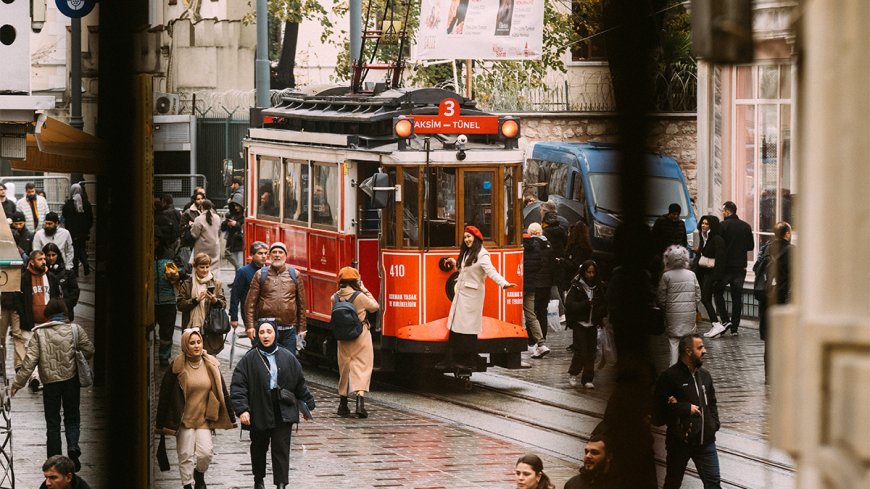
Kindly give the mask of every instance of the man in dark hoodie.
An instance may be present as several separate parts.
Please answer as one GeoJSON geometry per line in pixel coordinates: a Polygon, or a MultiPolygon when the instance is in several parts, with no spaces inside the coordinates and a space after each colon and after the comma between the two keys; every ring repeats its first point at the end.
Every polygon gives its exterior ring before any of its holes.
{"type": "Polygon", "coordinates": [[[224,255],[225,259],[231,263],[237,272],[244,264],[244,259],[243,255],[244,247],[244,215],[243,198],[240,192],[232,195],[233,200],[228,203],[228,211],[220,228],[225,236],[225,250],[224,255]]]}
{"type": "Polygon", "coordinates": [[[720,426],[716,396],[711,377],[708,371],[702,368],[702,359],[706,352],[703,337],[697,334],[691,334],[681,337],[679,345],[679,360],[661,374],[656,384],[654,398],[657,424],[667,424],[666,445],[666,474],[663,489],[678,489],[681,485],[689,458],[693,460],[705,488],[720,488],[719,462],[715,442],[715,434],[720,426]]]}
{"type": "Polygon", "coordinates": [[[681,210],[681,206],[676,203],[669,204],[668,213],[656,219],[652,229],[659,256],[671,245],[679,245],[688,248],[685,222],[680,218],[681,210]]]}
{"type": "Polygon", "coordinates": [[[550,243],[555,264],[553,280],[563,297],[576,270],[568,270],[564,263],[565,251],[569,227],[567,219],[557,214],[556,205],[551,201],[546,201],[541,204],[540,210],[541,214],[541,223],[543,230],[543,234],[550,243]]]}
{"type": "Polygon", "coordinates": [[[720,233],[725,243],[725,267],[722,280],[714,294],[717,309],[723,327],[710,330],[705,336],[712,338],[721,334],[730,329],[731,335],[737,335],[742,315],[743,295],[743,287],[746,275],[747,261],[747,253],[754,249],[754,238],[751,225],[737,217],[737,207],[734,202],[728,201],[723,204],[723,213],[724,219],[720,225],[720,233]],[[724,294],[725,285],[729,286],[732,305],[730,316],[727,309],[724,294]]]}
{"type": "Polygon", "coordinates": [[[32,249],[32,245],[34,234],[26,228],[26,217],[22,212],[17,211],[12,214],[12,219],[11,230],[20,254],[25,261],[32,249]]]}

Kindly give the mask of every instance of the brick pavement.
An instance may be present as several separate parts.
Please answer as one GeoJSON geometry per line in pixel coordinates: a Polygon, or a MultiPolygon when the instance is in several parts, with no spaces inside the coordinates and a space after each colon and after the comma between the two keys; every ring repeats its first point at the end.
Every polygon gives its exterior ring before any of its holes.
{"type": "MultiPolygon", "coordinates": [[[[768,435],[767,416],[768,404],[767,389],[764,383],[763,360],[763,343],[758,337],[757,322],[742,320],[741,334],[735,337],[725,336],[705,341],[707,348],[705,366],[711,373],[716,390],[722,426],[753,437],[766,439],[768,435]]],[[[582,395],[606,401],[612,393],[615,381],[615,368],[607,367],[595,373],[595,390],[569,386],[567,373],[572,354],[565,349],[571,342],[571,330],[560,332],[549,332],[547,342],[552,352],[542,359],[523,358],[533,366],[529,369],[513,370],[494,368],[491,372],[535,383],[578,392],[582,395]]],[[[650,337],[656,368],[660,371],[668,367],[669,347],[665,336],[650,337]]],[[[698,328],[703,333],[709,329],[709,322],[700,322],[698,328]]]]}
{"type": "MultiPolygon", "coordinates": [[[[373,400],[367,402],[369,419],[341,418],[336,415],[338,397],[333,390],[311,385],[311,389],[317,401],[314,422],[303,422],[293,434],[291,449],[291,487],[362,488],[400,487],[409,488],[504,488],[512,485],[514,461],[530,449],[522,445],[479,433],[458,424],[431,418],[373,400]]],[[[215,458],[206,480],[215,487],[228,488],[234,486],[246,487],[252,484],[248,434],[236,430],[220,431],[215,439],[215,458]]],[[[541,453],[546,470],[560,488],[577,471],[577,465],[541,453]]],[[[167,489],[180,487],[174,439],[167,438],[167,448],[172,466],[170,471],[158,473],[156,489],[167,489]]],[[[227,367],[228,348],[221,353],[222,371],[227,381],[232,374],[227,367]]],[[[267,486],[271,486],[271,476],[267,475],[267,486]]]]}

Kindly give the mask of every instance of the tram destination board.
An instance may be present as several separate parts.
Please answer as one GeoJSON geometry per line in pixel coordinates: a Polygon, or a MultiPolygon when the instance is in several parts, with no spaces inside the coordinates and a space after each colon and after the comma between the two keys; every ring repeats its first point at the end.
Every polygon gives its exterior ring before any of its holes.
{"type": "Polygon", "coordinates": [[[499,121],[498,116],[461,116],[459,103],[454,98],[446,98],[439,105],[439,114],[435,116],[413,115],[414,133],[419,134],[497,134],[499,130],[499,121]]]}

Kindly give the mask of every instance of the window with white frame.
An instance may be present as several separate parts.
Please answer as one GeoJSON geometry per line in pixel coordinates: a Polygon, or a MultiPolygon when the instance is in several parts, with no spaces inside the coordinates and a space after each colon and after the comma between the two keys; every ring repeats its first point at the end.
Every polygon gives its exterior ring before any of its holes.
{"type": "Polygon", "coordinates": [[[758,252],[759,246],[772,238],[774,225],[780,221],[792,222],[792,201],[793,193],[791,149],[792,86],[791,65],[787,64],[762,64],[739,66],[733,70],[733,103],[732,172],[731,195],[738,208],[738,215],[752,226],[758,252]]]}

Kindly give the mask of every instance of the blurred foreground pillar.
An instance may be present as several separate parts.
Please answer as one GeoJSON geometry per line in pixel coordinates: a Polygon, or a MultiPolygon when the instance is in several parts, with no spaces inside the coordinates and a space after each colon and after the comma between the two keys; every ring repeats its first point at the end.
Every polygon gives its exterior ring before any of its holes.
{"type": "Polygon", "coordinates": [[[796,458],[798,489],[851,488],[870,488],[870,311],[870,228],[867,224],[870,213],[870,93],[867,82],[870,71],[870,29],[870,3],[865,0],[822,1],[805,0],[799,21],[798,122],[798,210],[795,229],[797,249],[794,263],[793,305],[772,309],[771,350],[772,397],[770,411],[771,444],[790,452],[796,458]]]}

